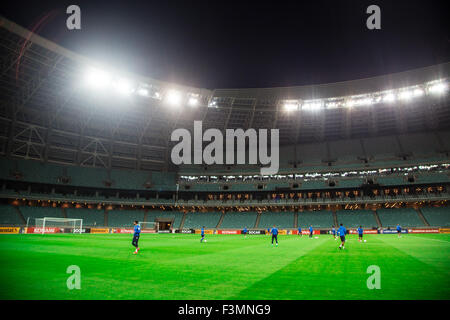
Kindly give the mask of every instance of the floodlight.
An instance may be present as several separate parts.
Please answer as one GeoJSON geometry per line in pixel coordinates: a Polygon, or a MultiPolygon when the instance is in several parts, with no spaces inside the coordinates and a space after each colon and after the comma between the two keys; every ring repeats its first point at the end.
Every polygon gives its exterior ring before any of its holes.
{"type": "Polygon", "coordinates": [[[345,106],[350,107],[354,106],[355,105],[355,101],[353,100],[347,100],[347,103],[346,101],[345,106]]]}
{"type": "Polygon", "coordinates": [[[373,102],[371,98],[362,98],[364,99],[359,99],[355,101],[355,105],[371,105],[373,102]]]}
{"type": "Polygon", "coordinates": [[[323,102],[321,101],[310,101],[312,102],[307,102],[302,105],[302,109],[311,110],[315,110],[319,109],[323,106],[323,102]]]}
{"type": "Polygon", "coordinates": [[[421,96],[425,93],[424,92],[421,88],[416,88],[413,93],[414,96],[417,97],[421,96]]]}
{"type": "Polygon", "coordinates": [[[174,105],[179,105],[181,101],[181,94],[179,91],[173,90],[169,90],[166,95],[166,100],[169,104],[174,105]]]}
{"type": "Polygon", "coordinates": [[[391,102],[395,101],[395,95],[393,93],[389,93],[387,94],[383,97],[383,101],[386,102],[391,102]]]}
{"type": "Polygon", "coordinates": [[[193,107],[198,105],[198,101],[199,102],[197,97],[196,96],[193,96],[189,97],[188,101],[188,105],[190,106],[194,106],[193,107]]]}
{"type": "Polygon", "coordinates": [[[97,89],[103,88],[110,84],[111,80],[111,78],[110,74],[104,71],[96,69],[91,69],[86,72],[85,76],[85,80],[87,85],[93,88],[99,88],[97,89]]]}
{"type": "Polygon", "coordinates": [[[339,104],[338,102],[328,102],[326,105],[327,108],[330,109],[336,108],[340,105],[339,104]]]}
{"type": "Polygon", "coordinates": [[[436,94],[441,94],[445,92],[448,88],[446,83],[438,83],[429,87],[429,92],[436,94]]]}
{"type": "Polygon", "coordinates": [[[148,97],[149,93],[148,89],[144,88],[143,89],[142,87],[138,89],[137,92],[140,96],[147,97],[148,97]]]}
{"type": "Polygon", "coordinates": [[[403,91],[399,93],[399,99],[404,100],[408,100],[412,98],[413,94],[411,91],[403,91]]]}
{"type": "Polygon", "coordinates": [[[124,95],[127,95],[133,92],[133,86],[131,82],[128,80],[123,78],[116,81],[115,81],[113,85],[117,92],[124,95]]]}
{"type": "Polygon", "coordinates": [[[285,103],[284,105],[284,109],[289,112],[292,111],[298,110],[298,104],[292,103],[285,103]]]}
{"type": "Polygon", "coordinates": [[[159,92],[155,91],[153,95],[153,98],[160,100],[161,100],[161,94],[159,92]]]}

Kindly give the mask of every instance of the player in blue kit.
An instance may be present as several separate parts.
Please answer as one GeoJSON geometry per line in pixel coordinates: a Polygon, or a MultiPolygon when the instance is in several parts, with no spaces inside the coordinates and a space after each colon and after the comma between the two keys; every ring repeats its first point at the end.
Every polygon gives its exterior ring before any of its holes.
{"type": "Polygon", "coordinates": [[[313,234],[313,229],[312,224],[309,228],[309,233],[310,231],[309,236],[309,238],[312,238],[313,234]]]}
{"type": "Polygon", "coordinates": [[[398,238],[402,237],[401,236],[401,233],[402,229],[400,225],[398,223],[396,229],[398,234],[398,238]]]}
{"type": "Polygon", "coordinates": [[[347,230],[343,226],[341,223],[340,226],[338,230],[338,233],[340,237],[341,241],[341,246],[340,244],[339,249],[345,249],[345,236],[347,232],[347,230]]]}
{"type": "Polygon", "coordinates": [[[201,240],[200,241],[202,244],[203,240],[207,241],[204,239],[205,237],[204,225],[201,229],[201,240]]]}
{"type": "Polygon", "coordinates": [[[337,239],[336,236],[336,230],[334,226],[332,226],[332,231],[331,229],[332,233],[332,234],[335,240],[337,239]]]}
{"type": "Polygon", "coordinates": [[[272,247],[273,245],[274,239],[276,242],[276,246],[278,246],[278,239],[277,241],[278,230],[275,225],[274,225],[272,229],[271,228],[272,240],[272,247]]]}
{"type": "Polygon", "coordinates": [[[361,242],[363,237],[363,231],[362,226],[359,226],[358,230],[357,228],[358,236],[358,241],[361,242]]]}
{"type": "Polygon", "coordinates": [[[132,244],[136,248],[133,254],[137,254],[139,250],[138,243],[140,235],[141,229],[139,223],[138,225],[138,221],[134,221],[134,233],[133,237],[132,244]]]}
{"type": "Polygon", "coordinates": [[[245,228],[243,230],[244,237],[245,239],[248,232],[247,227],[243,227],[245,228]]]}
{"type": "Polygon", "coordinates": [[[298,227],[298,235],[302,237],[302,231],[301,227],[298,227]]]}

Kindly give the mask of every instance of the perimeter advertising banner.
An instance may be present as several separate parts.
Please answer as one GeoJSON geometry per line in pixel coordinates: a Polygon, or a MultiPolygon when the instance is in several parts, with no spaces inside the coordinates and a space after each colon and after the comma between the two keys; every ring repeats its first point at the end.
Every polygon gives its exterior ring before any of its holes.
{"type": "Polygon", "coordinates": [[[408,233],[439,233],[439,229],[408,229],[408,233]]]}
{"type": "Polygon", "coordinates": [[[440,228],[439,231],[441,233],[450,233],[450,228],[440,228]]]}
{"type": "MultiPolygon", "coordinates": [[[[60,231],[62,233],[75,233],[79,234],[80,233],[80,229],[78,228],[61,228],[60,231]]],[[[81,231],[81,233],[90,233],[91,229],[89,228],[82,228],[81,231]]]]}
{"type": "Polygon", "coordinates": [[[25,228],[25,233],[38,234],[40,234],[44,233],[46,234],[51,233],[60,233],[60,228],[52,227],[45,227],[45,230],[42,229],[44,228],[34,227],[27,227],[29,228],[25,228]]]}
{"type": "MultiPolygon", "coordinates": [[[[213,230],[209,230],[208,229],[204,230],[204,233],[207,234],[214,234],[214,231],[213,230]]],[[[201,234],[201,229],[195,229],[195,234],[201,234]]]]}
{"type": "Polygon", "coordinates": [[[193,229],[178,229],[174,232],[178,233],[187,234],[194,234],[195,232],[195,230],[193,229]]]}
{"type": "Polygon", "coordinates": [[[19,227],[0,227],[0,234],[17,234],[19,233],[20,229],[19,227]]]}
{"type": "MultiPolygon", "coordinates": [[[[393,229],[389,230],[383,230],[382,233],[385,234],[397,234],[397,230],[393,229]]],[[[408,233],[408,230],[407,229],[403,229],[402,228],[401,233],[408,233]]]]}
{"type": "MultiPolygon", "coordinates": [[[[303,234],[301,235],[310,235],[309,230],[305,229],[302,229],[301,233],[303,234]]],[[[298,235],[298,229],[294,230],[292,230],[290,234],[294,235],[298,235]]],[[[313,230],[313,235],[318,235],[320,234],[320,230],[313,230]]]]}
{"type": "MultiPolygon", "coordinates": [[[[117,229],[113,229],[113,233],[119,233],[130,234],[134,233],[134,229],[132,228],[115,228],[117,229]]],[[[151,229],[146,229],[142,230],[141,228],[141,233],[156,233],[156,231],[151,229]]]]}
{"type": "Polygon", "coordinates": [[[266,231],[264,230],[249,230],[248,233],[250,235],[258,235],[265,234],[266,231]]]}
{"type": "MultiPolygon", "coordinates": [[[[366,230],[363,230],[363,234],[378,234],[378,230],[375,230],[370,229],[366,230]]],[[[357,229],[350,229],[349,232],[351,234],[358,234],[357,229]]],[[[396,231],[395,232],[396,234],[396,231]]]]}
{"type": "Polygon", "coordinates": [[[91,228],[90,231],[90,233],[95,234],[104,234],[109,233],[109,228],[91,228]]]}
{"type": "MultiPolygon", "coordinates": [[[[217,230],[217,233],[220,234],[241,234],[241,230],[217,230]]],[[[206,231],[205,232],[206,234],[206,231]]]]}

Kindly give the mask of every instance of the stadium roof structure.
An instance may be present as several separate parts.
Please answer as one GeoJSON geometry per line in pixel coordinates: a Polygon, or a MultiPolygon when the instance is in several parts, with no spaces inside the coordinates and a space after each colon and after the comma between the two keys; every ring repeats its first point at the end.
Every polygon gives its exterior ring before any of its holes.
{"type": "Polygon", "coordinates": [[[228,128],[280,128],[280,144],[284,145],[440,130],[450,128],[450,112],[448,94],[434,94],[447,89],[450,75],[450,63],[372,78],[319,85],[275,88],[227,89],[210,90],[168,83],[114,69],[70,51],[0,16],[0,48],[2,59],[0,79],[0,155],[15,158],[32,159],[70,165],[147,170],[172,170],[169,164],[170,146],[170,134],[176,128],[192,129],[194,120],[203,120],[203,129],[214,128],[224,130],[228,128]],[[86,70],[106,70],[112,77],[110,86],[97,91],[86,83],[86,70]],[[129,81],[124,86],[122,79],[129,81]]]}

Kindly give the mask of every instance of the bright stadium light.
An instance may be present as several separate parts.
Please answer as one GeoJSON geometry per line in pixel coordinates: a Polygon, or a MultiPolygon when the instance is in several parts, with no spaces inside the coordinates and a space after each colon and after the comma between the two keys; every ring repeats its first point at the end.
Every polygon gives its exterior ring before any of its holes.
{"type": "Polygon", "coordinates": [[[283,107],[284,107],[284,110],[288,112],[298,110],[298,104],[294,103],[290,102],[292,103],[285,103],[283,107]]]}
{"type": "Polygon", "coordinates": [[[188,100],[188,105],[192,107],[193,107],[197,106],[199,102],[198,95],[195,94],[191,94],[188,100]]]}
{"type": "Polygon", "coordinates": [[[350,107],[353,106],[360,106],[369,105],[373,104],[373,102],[371,98],[361,98],[363,99],[351,100],[348,102],[350,107]]]}
{"type": "Polygon", "coordinates": [[[396,97],[395,96],[393,93],[389,93],[387,94],[383,97],[383,101],[386,102],[394,102],[396,97]]]}
{"type": "Polygon", "coordinates": [[[339,102],[328,102],[327,104],[326,102],[326,107],[329,109],[337,108],[339,106],[339,102]]]}
{"type": "Polygon", "coordinates": [[[429,92],[433,93],[434,94],[441,94],[445,92],[448,88],[446,83],[439,83],[432,85],[428,88],[429,92]]]}
{"type": "Polygon", "coordinates": [[[144,97],[148,97],[149,96],[149,92],[148,89],[142,87],[137,90],[137,94],[144,97]]]}
{"type": "Polygon", "coordinates": [[[347,100],[347,103],[346,101],[345,106],[350,108],[354,106],[355,105],[355,101],[353,100],[347,100]]]}
{"type": "Polygon", "coordinates": [[[424,92],[421,88],[417,88],[413,91],[413,95],[416,97],[419,97],[423,95],[424,93],[424,92]]]}
{"type": "Polygon", "coordinates": [[[310,101],[312,102],[307,102],[302,105],[302,111],[303,109],[308,110],[316,110],[320,109],[323,105],[323,102],[321,101],[310,101]]]}
{"type": "Polygon", "coordinates": [[[154,92],[152,97],[155,99],[161,100],[161,94],[158,92],[156,91],[154,92]]]}
{"type": "Polygon", "coordinates": [[[178,105],[181,103],[181,99],[182,97],[180,92],[175,90],[169,90],[166,95],[166,100],[169,104],[174,105],[178,105]]]}
{"type": "Polygon", "coordinates": [[[198,104],[198,99],[194,97],[190,97],[188,101],[188,105],[191,106],[197,106],[198,104]]]}
{"type": "Polygon", "coordinates": [[[131,82],[129,80],[121,78],[116,81],[115,81],[113,85],[117,92],[124,95],[128,95],[132,93],[133,91],[133,86],[131,82]]]}
{"type": "Polygon", "coordinates": [[[110,74],[104,71],[96,69],[91,69],[86,72],[85,77],[86,84],[91,87],[96,89],[100,89],[105,87],[109,85],[111,82],[111,78],[110,74]]]}
{"type": "Polygon", "coordinates": [[[403,91],[399,93],[399,99],[402,100],[408,100],[412,98],[413,94],[411,91],[403,91]]]}

